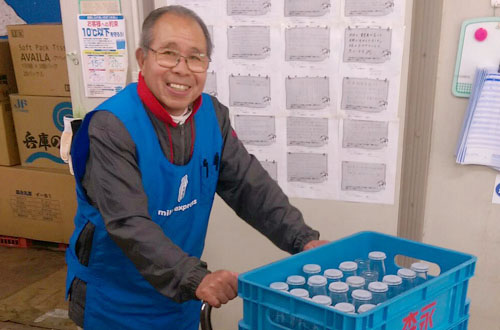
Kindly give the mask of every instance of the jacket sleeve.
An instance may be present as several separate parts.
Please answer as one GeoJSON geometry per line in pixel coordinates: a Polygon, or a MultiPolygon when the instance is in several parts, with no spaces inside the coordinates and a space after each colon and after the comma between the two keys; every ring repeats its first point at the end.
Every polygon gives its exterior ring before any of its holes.
{"type": "Polygon", "coordinates": [[[272,241],[276,246],[290,253],[297,253],[303,250],[304,245],[311,241],[319,238],[319,233],[305,224],[301,213],[298,209],[291,205],[288,199],[279,186],[269,175],[256,158],[248,152],[231,127],[228,109],[215,98],[212,98],[222,132],[224,144],[221,160],[221,168],[217,188],[217,192],[226,203],[244,220],[272,241]]]}
{"type": "Polygon", "coordinates": [[[88,195],[100,212],[104,220],[107,232],[113,240],[122,250],[148,282],[164,295],[178,302],[182,302],[192,299],[196,299],[195,291],[204,276],[209,273],[206,264],[197,258],[189,256],[176,245],[165,235],[160,227],[152,221],[148,211],[147,198],[142,185],[141,176],[136,159],[135,145],[128,132],[120,120],[108,111],[99,111],[92,119],[89,126],[90,151],[83,183],[88,195]]]}

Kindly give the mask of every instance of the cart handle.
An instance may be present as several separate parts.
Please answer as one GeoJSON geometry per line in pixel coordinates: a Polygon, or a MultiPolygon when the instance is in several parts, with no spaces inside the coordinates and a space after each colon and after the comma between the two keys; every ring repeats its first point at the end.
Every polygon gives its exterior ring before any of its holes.
{"type": "Polygon", "coordinates": [[[200,316],[200,320],[201,330],[212,330],[211,318],[211,314],[212,306],[207,303],[208,302],[203,302],[201,309],[200,316]]]}

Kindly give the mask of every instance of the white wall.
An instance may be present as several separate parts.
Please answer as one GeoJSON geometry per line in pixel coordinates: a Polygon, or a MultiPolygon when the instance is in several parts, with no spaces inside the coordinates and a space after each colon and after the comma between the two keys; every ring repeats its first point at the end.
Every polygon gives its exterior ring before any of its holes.
{"type": "Polygon", "coordinates": [[[464,166],[455,164],[454,152],[468,99],[454,97],[451,92],[452,80],[462,20],[493,15],[493,10],[489,0],[445,0],[444,3],[435,102],[428,184],[426,202],[424,233],[424,242],[440,245],[476,255],[478,259],[475,277],[470,281],[469,294],[471,301],[471,316],[469,330],[489,330],[500,329],[500,259],[498,255],[500,248],[500,205],[491,204],[493,189],[497,172],[482,166],[464,166]]]}
{"type": "MultiPolygon", "coordinates": [[[[397,231],[402,143],[407,81],[412,6],[413,0],[406,0],[406,14],[405,49],[402,70],[402,77],[399,112],[400,128],[395,199],[395,205],[384,205],[353,203],[325,200],[292,199],[291,202],[301,210],[307,223],[314,228],[320,231],[322,239],[334,240],[360,231],[371,230],[396,235],[397,231]]],[[[206,243],[205,251],[202,257],[208,264],[210,270],[227,269],[238,272],[244,272],[288,256],[288,254],[280,250],[269,241],[237,217],[231,209],[227,207],[221,199],[217,197],[212,213],[206,243]]],[[[237,323],[243,316],[242,300],[237,298],[218,309],[213,309],[212,314],[214,329],[237,329],[237,323]]]]}

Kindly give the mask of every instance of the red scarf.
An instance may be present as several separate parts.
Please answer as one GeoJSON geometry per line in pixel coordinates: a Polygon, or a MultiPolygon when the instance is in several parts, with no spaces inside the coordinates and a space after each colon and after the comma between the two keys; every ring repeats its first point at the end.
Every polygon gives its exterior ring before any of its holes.
{"type": "MultiPolygon", "coordinates": [[[[137,88],[138,95],[145,106],[148,109],[159,119],[165,124],[168,133],[170,144],[170,152],[171,156],[170,160],[173,164],[174,157],[173,154],[173,147],[171,135],[169,126],[176,127],[177,125],[173,120],[171,116],[167,110],[163,107],[159,101],[153,94],[146,84],[141,72],[139,76],[137,88]]],[[[194,144],[194,139],[195,139],[192,119],[194,115],[198,110],[201,106],[202,102],[201,94],[193,103],[193,108],[192,112],[186,121],[186,124],[189,120],[191,124],[191,155],[192,155],[194,144]]]]}

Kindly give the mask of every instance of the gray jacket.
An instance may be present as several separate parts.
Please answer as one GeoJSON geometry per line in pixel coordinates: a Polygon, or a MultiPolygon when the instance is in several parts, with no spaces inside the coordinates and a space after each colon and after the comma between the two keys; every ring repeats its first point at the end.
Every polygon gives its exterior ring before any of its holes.
{"type": "MultiPolygon", "coordinates": [[[[94,115],[89,126],[90,151],[82,184],[92,204],[101,212],[109,235],[131,260],[146,280],[164,295],[178,302],[196,298],[195,292],[202,279],[209,271],[205,262],[189,256],[173,243],[151,219],[148,213],[147,199],[142,187],[141,176],[136,159],[135,145],[123,124],[111,112],[101,111],[94,115]],[[155,250],[142,247],[150,246],[154,242],[155,250]],[[169,264],[167,260],[176,260],[176,264],[169,264]]],[[[290,204],[287,197],[254,156],[249,154],[231,127],[228,109],[212,97],[223,140],[223,147],[217,193],[242,219],[267,237],[280,248],[293,254],[301,251],[306,243],[319,237],[319,233],[305,224],[301,212],[290,204]]],[[[171,141],[165,124],[147,109],[165,156],[170,160],[173,150],[173,164],[184,165],[190,160],[192,132],[196,132],[194,120],[189,119],[183,125],[169,126],[171,141]]],[[[69,314],[71,319],[79,326],[83,326],[86,284],[77,278],[72,284],[69,314]]],[[[81,263],[85,265],[89,262],[94,227],[90,222],[81,233],[76,245],[77,255],[81,263]]]]}

